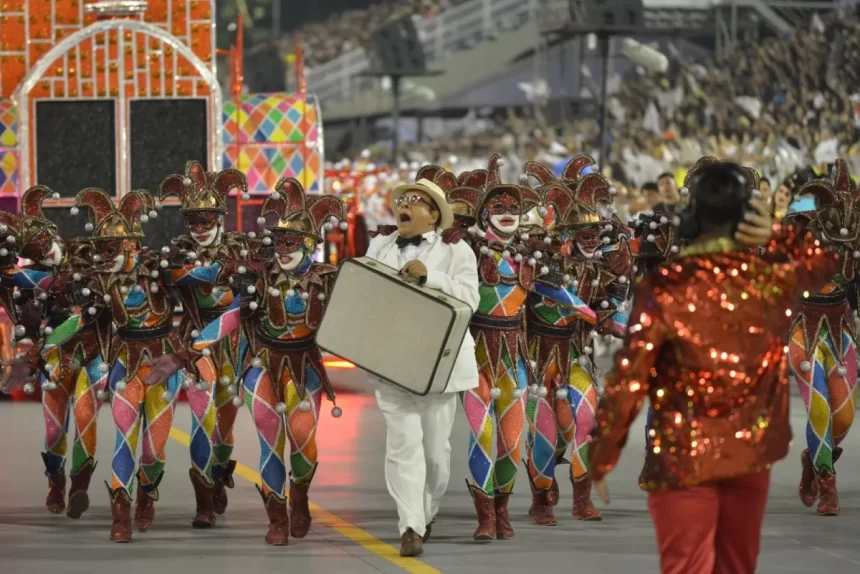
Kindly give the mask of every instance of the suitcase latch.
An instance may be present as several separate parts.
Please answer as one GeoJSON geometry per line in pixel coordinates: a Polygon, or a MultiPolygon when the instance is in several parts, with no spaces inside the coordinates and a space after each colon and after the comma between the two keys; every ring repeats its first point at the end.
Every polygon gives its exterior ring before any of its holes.
{"type": "Polygon", "coordinates": [[[375,262],[371,261],[366,261],[365,264],[369,266],[374,267],[376,266],[375,262]]]}
{"type": "Polygon", "coordinates": [[[451,350],[450,349],[446,349],[443,353],[443,357],[447,357],[450,356],[451,352],[451,350]]]}
{"type": "Polygon", "coordinates": [[[447,300],[447,298],[445,296],[439,295],[438,298],[441,301],[446,302],[447,300]]]}

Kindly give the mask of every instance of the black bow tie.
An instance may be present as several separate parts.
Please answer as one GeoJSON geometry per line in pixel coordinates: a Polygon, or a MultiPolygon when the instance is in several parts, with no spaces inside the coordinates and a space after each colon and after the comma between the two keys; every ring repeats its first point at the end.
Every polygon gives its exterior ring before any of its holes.
{"type": "Polygon", "coordinates": [[[406,238],[398,236],[396,239],[397,248],[401,249],[409,245],[419,246],[424,240],[424,236],[420,235],[410,238],[406,238]]]}

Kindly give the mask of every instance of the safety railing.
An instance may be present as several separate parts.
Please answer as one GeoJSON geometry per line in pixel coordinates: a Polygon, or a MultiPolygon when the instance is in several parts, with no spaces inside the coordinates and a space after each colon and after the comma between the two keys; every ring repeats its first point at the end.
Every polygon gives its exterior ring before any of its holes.
{"type": "MultiPolygon", "coordinates": [[[[541,0],[473,0],[446,10],[431,18],[421,17],[416,21],[416,28],[423,45],[428,61],[438,60],[449,52],[470,47],[482,41],[494,38],[500,32],[514,28],[535,17],[541,0]]],[[[323,102],[350,97],[360,86],[355,78],[371,68],[371,61],[364,49],[358,48],[345,53],[329,62],[309,68],[306,72],[309,89],[323,102]]]]}

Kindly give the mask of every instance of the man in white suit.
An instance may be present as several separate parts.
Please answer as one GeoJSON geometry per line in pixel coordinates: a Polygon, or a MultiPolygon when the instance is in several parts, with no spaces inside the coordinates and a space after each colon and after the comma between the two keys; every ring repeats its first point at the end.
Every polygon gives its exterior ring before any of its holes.
{"type": "MultiPolygon", "coordinates": [[[[376,378],[376,397],[387,423],[385,476],[388,489],[397,506],[401,539],[401,556],[416,556],[422,553],[450,477],[450,437],[457,408],[458,393],[478,386],[478,371],[474,355],[474,341],[468,332],[463,342],[445,394],[418,396],[376,378]]],[[[399,186],[391,194],[392,209],[397,221],[397,232],[387,235],[379,235],[371,241],[366,256],[393,268],[425,285],[467,303],[476,312],[479,302],[479,286],[476,257],[465,241],[445,242],[441,233],[453,225],[453,214],[442,189],[429,180],[422,179],[415,183],[399,186]]],[[[392,312],[409,312],[409,309],[393,309],[392,312]]],[[[420,336],[420,325],[416,325],[416,336],[420,336]]]]}

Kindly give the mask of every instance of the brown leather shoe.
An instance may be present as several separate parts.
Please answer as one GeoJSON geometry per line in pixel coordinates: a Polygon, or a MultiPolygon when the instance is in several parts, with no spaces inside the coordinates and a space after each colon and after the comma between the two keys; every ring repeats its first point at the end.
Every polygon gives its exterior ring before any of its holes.
{"type": "Polygon", "coordinates": [[[593,504],[590,497],[592,486],[591,476],[587,475],[579,480],[572,480],[574,492],[573,517],[579,520],[588,521],[602,521],[602,514],[594,508],[593,504]]]}
{"type": "Polygon", "coordinates": [[[196,502],[196,513],[192,520],[192,528],[210,528],[214,526],[216,522],[216,518],[214,506],[214,494],[215,490],[214,483],[210,481],[196,469],[192,468],[189,471],[190,478],[194,489],[196,502]]]}
{"type": "Polygon", "coordinates": [[[494,502],[494,498],[483,491],[474,485],[470,484],[467,479],[467,485],[472,496],[475,505],[478,521],[478,527],[474,534],[474,539],[478,541],[488,541],[496,539],[496,515],[494,502]]]}
{"type": "Polygon", "coordinates": [[[309,479],[304,484],[298,485],[290,478],[289,508],[290,520],[290,531],[292,536],[296,538],[304,538],[309,531],[311,524],[311,517],[309,507],[308,491],[313,477],[316,471],[316,464],[312,473],[309,479]]]}
{"type": "Polygon", "coordinates": [[[401,542],[400,557],[413,557],[421,555],[423,552],[423,541],[421,536],[420,536],[410,528],[408,528],[401,538],[401,542]]]}
{"type": "Polygon", "coordinates": [[[131,541],[131,518],[130,514],[131,500],[126,490],[122,487],[112,490],[109,485],[105,483],[108,488],[111,504],[112,524],[110,538],[111,541],[119,543],[126,543],[131,541]]]}
{"type": "Polygon", "coordinates": [[[228,499],[226,489],[230,489],[234,488],[234,484],[232,476],[236,466],[236,461],[230,460],[225,471],[219,476],[214,476],[215,490],[213,498],[215,514],[222,515],[225,513],[228,503],[228,499]]]}
{"type": "Polygon", "coordinates": [[[266,543],[275,546],[283,546],[288,544],[290,527],[289,518],[286,499],[278,496],[272,492],[265,496],[261,487],[257,485],[258,491],[263,499],[269,521],[269,525],[267,534],[265,538],[266,543]]]}
{"type": "Polygon", "coordinates": [[[136,527],[139,532],[146,532],[153,526],[155,517],[154,504],[159,498],[158,486],[163,478],[163,472],[157,477],[155,481],[145,486],[141,485],[140,478],[142,471],[138,472],[138,487],[136,493],[135,516],[135,523],[136,527]]]}
{"type": "Polygon", "coordinates": [[[71,484],[69,492],[69,500],[68,509],[66,513],[67,517],[74,519],[79,519],[89,506],[88,487],[92,477],[96,464],[93,458],[88,458],[78,470],[71,473],[71,484]]]}
{"type": "Polygon", "coordinates": [[[817,510],[818,515],[823,516],[838,516],[840,512],[835,474],[825,469],[821,469],[818,474],[819,504],[817,510]]]}
{"type": "Polygon", "coordinates": [[[509,518],[507,507],[510,495],[511,494],[496,494],[494,498],[494,506],[496,525],[496,538],[499,540],[508,540],[514,538],[514,531],[509,518]]]}
{"type": "Polygon", "coordinates": [[[802,470],[801,479],[799,487],[799,494],[801,502],[807,507],[811,507],[818,498],[818,482],[814,468],[807,448],[801,453],[801,460],[802,470]]]}

